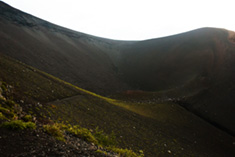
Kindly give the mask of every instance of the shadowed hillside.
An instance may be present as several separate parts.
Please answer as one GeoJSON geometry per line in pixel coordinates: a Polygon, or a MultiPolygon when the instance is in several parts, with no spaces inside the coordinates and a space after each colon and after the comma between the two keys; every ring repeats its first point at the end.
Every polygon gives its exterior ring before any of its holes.
{"type": "Polygon", "coordinates": [[[156,91],[164,94],[158,95],[176,100],[188,109],[221,127],[233,134],[235,133],[235,117],[233,113],[235,110],[235,101],[234,97],[235,91],[235,44],[232,39],[235,35],[235,33],[223,29],[205,28],[173,36],[162,38],[136,42],[122,53],[122,62],[120,66],[126,81],[136,89],[151,91],[156,91]]]}
{"type": "Polygon", "coordinates": [[[109,50],[114,56],[120,45],[129,43],[120,42],[99,38],[81,33],[57,26],[12,8],[1,1],[0,9],[0,46],[1,52],[39,69],[47,72],[67,81],[80,86],[86,89],[99,93],[106,94],[127,89],[128,86],[124,83],[120,81],[117,68],[105,52],[109,50]]]}

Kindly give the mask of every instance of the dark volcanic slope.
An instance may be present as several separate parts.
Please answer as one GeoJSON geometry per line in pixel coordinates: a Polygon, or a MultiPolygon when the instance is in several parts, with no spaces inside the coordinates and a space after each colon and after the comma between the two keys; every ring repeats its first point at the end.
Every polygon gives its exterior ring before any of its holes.
{"type": "Polygon", "coordinates": [[[164,98],[171,98],[208,121],[229,132],[234,135],[235,133],[235,97],[235,46],[234,42],[235,37],[234,33],[223,29],[205,28],[173,36],[162,38],[136,42],[131,42],[115,41],[96,37],[77,32],[57,26],[24,13],[9,6],[4,3],[0,2],[0,52],[53,75],[84,88],[100,94],[110,94],[129,89],[151,91],[157,92],[156,97],[164,96],[164,98]]]}
{"type": "Polygon", "coordinates": [[[0,53],[3,53],[30,65],[54,75],[62,79],[94,92],[105,94],[127,89],[127,85],[126,85],[120,81],[117,68],[108,56],[104,51],[111,51],[114,56],[118,50],[118,46],[125,43],[98,38],[57,26],[17,10],[0,1],[0,53]]]}
{"type": "MultiPolygon", "coordinates": [[[[228,39],[228,31],[219,29],[208,28],[204,28],[193,31],[169,37],[149,40],[137,42],[128,48],[125,53],[122,53],[122,69],[127,81],[134,86],[144,90],[163,90],[178,87],[195,78],[199,74],[204,77],[215,75],[215,73],[222,72],[225,68],[229,69],[233,63],[234,52],[235,44],[230,42],[228,39]]],[[[228,72],[225,70],[222,75],[228,72]]]]}
{"type": "Polygon", "coordinates": [[[169,37],[138,42],[133,44],[129,49],[122,53],[122,63],[120,66],[126,81],[137,89],[152,91],[158,91],[165,96],[178,99],[182,105],[199,115],[221,127],[228,128],[230,132],[235,133],[235,98],[235,44],[233,40],[235,33],[222,29],[204,28],[193,31],[169,37]]]}

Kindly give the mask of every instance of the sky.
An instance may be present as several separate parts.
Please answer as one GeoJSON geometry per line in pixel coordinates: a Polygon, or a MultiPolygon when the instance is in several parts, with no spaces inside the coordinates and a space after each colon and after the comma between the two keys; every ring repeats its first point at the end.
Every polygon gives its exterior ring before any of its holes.
{"type": "Polygon", "coordinates": [[[234,0],[36,0],[3,0],[3,1],[16,8],[33,15],[48,21],[77,31],[105,38],[123,40],[142,40],[167,36],[184,32],[203,27],[210,27],[223,28],[235,31],[235,22],[234,17],[235,13],[234,0]]]}

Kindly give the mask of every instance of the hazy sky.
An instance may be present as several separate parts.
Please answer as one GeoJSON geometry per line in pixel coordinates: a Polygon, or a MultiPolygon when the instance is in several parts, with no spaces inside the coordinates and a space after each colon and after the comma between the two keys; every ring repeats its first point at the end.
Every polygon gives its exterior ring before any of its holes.
{"type": "Polygon", "coordinates": [[[2,0],[5,2],[21,10],[46,20],[56,24],[82,32],[106,38],[128,40],[138,40],[161,37],[179,33],[202,27],[215,27],[224,28],[235,31],[235,22],[234,17],[235,13],[234,0],[153,0],[36,0],[2,0]]]}

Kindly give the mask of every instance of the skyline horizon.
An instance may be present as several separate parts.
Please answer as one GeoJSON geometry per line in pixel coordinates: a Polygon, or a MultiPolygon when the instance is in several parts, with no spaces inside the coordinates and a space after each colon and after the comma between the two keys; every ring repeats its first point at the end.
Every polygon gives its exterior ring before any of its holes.
{"type": "MultiPolygon", "coordinates": [[[[77,23],[74,20],[77,15],[73,17],[72,13],[79,13],[79,11],[73,12],[62,12],[63,17],[59,15],[61,15],[61,11],[58,12],[63,6],[52,3],[55,7],[53,9],[52,13],[46,11],[43,13],[38,6],[39,10],[32,11],[34,7],[32,3],[28,5],[26,3],[27,0],[20,0],[16,2],[9,0],[6,2],[3,0],[1,1],[17,9],[39,18],[41,19],[60,26],[76,31],[94,36],[115,40],[134,41],[147,40],[157,38],[161,38],[175,35],[206,27],[225,29],[231,31],[235,31],[235,29],[231,27],[226,27],[221,25],[215,26],[217,25],[213,25],[203,24],[190,26],[190,22],[188,22],[186,26],[181,26],[182,23],[177,23],[177,25],[169,25],[170,23],[165,25],[161,25],[154,27],[147,26],[144,24],[141,26],[135,25],[135,21],[127,23],[131,25],[124,27],[122,22],[119,26],[114,24],[114,25],[110,24],[108,20],[101,22],[103,21],[96,18],[104,18],[102,17],[98,17],[98,15],[107,15],[103,13],[98,13],[97,17],[96,15],[95,18],[92,12],[92,16],[87,16],[92,19],[87,18],[82,14],[78,20],[79,21],[85,21],[76,25],[72,25],[77,23]],[[90,26],[89,22],[92,23],[97,20],[100,22],[90,26]],[[87,20],[89,24],[85,23],[87,20]],[[25,3],[20,3],[19,1],[23,2],[25,3]],[[105,27],[101,26],[105,25],[105,27]],[[67,19],[64,21],[62,20],[67,19]],[[136,26],[136,28],[133,27],[136,26]]],[[[139,14],[135,16],[133,16],[134,20],[139,15],[143,14],[136,11],[133,12],[139,14]]],[[[152,20],[145,20],[148,22],[152,22],[152,20]]],[[[89,6],[90,1],[85,5],[89,6]]],[[[122,14],[125,15],[125,10],[122,14]]],[[[121,11],[116,14],[121,14],[121,11]]],[[[124,18],[123,15],[119,17],[124,18]]],[[[143,15],[142,20],[143,20],[143,17],[147,17],[143,15]]],[[[50,5],[46,6],[50,8],[50,5]]],[[[70,8],[65,6],[64,8],[70,8]]],[[[169,15],[165,15],[169,18],[169,15]]],[[[43,4],[42,2],[38,4],[43,4]]],[[[115,13],[111,15],[116,15],[115,13]]],[[[155,13],[155,9],[153,12],[155,13]]],[[[81,11],[81,13],[85,13],[81,11]]],[[[123,22],[125,22],[125,18],[123,22]]],[[[44,9],[47,10],[48,8],[44,9]]],[[[153,24],[155,23],[150,23],[153,24]]]]}

